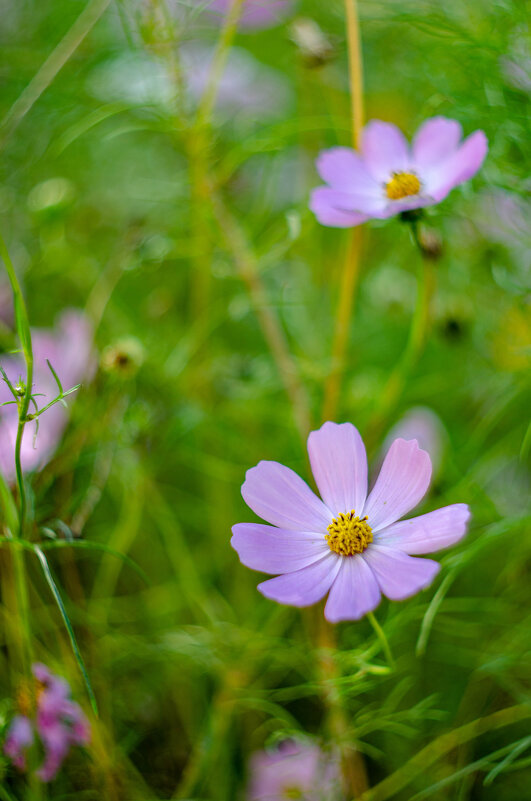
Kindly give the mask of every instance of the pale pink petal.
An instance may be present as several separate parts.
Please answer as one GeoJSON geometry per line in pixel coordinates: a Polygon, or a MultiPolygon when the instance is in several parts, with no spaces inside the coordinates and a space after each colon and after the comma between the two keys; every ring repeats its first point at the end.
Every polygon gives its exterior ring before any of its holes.
{"type": "Polygon", "coordinates": [[[317,562],[295,572],[288,573],[266,581],[258,585],[258,590],[266,597],[283,604],[301,607],[309,606],[321,600],[330,588],[340,569],[342,557],[330,551],[326,556],[317,562]]]}
{"type": "Polygon", "coordinates": [[[308,438],[308,450],[312,471],[321,496],[329,509],[337,516],[340,512],[347,513],[354,509],[360,516],[367,494],[367,458],[364,444],[358,430],[350,423],[338,424],[326,421],[319,430],[311,432],[308,438]]]}
{"type": "Polygon", "coordinates": [[[326,226],[344,228],[352,227],[366,222],[371,216],[354,211],[347,211],[337,207],[334,203],[336,199],[336,191],[328,187],[318,187],[312,191],[309,205],[311,210],[315,215],[319,223],[326,226]]]}
{"type": "Polygon", "coordinates": [[[417,505],[426,493],[431,479],[431,463],[429,455],[419,448],[416,440],[397,439],[392,444],[385,458],[379,475],[375,485],[370,493],[365,506],[364,512],[373,531],[377,531],[393,523],[417,505]]]}
{"type": "Polygon", "coordinates": [[[330,511],[295,472],[280,463],[272,461],[261,461],[258,465],[248,470],[241,492],[246,503],[259,517],[276,526],[292,530],[324,533],[333,516],[330,511]]]}
{"type": "Polygon", "coordinates": [[[430,169],[452,154],[458,147],[462,137],[462,127],[458,121],[439,116],[427,120],[418,130],[412,143],[413,162],[418,174],[422,175],[426,169],[430,169]]]}
{"type": "Polygon", "coordinates": [[[435,204],[437,202],[430,196],[415,195],[398,200],[388,201],[382,211],[376,214],[376,212],[373,216],[379,219],[386,219],[406,211],[427,207],[435,204]]]}
{"type": "Polygon", "coordinates": [[[318,157],[316,163],[317,170],[322,179],[331,187],[338,190],[353,193],[359,196],[365,196],[371,198],[380,198],[382,193],[380,185],[369,173],[361,157],[351,148],[341,147],[335,147],[321,152],[318,157]]]}
{"type": "Polygon", "coordinates": [[[344,620],[358,620],[377,606],[381,597],[379,586],[371,569],[361,556],[353,556],[343,558],[340,571],[331,588],[325,609],[325,617],[329,622],[334,623],[344,620]]]}
{"type": "Polygon", "coordinates": [[[372,543],[362,556],[374,573],[383,594],[391,600],[402,600],[411,596],[430,585],[440,569],[440,564],[430,559],[421,559],[407,555],[401,551],[372,543]]]}
{"type": "Polygon", "coordinates": [[[238,554],[241,563],[252,569],[267,573],[276,574],[296,571],[314,562],[328,554],[330,550],[325,539],[322,534],[301,533],[260,524],[248,523],[241,523],[232,527],[233,534],[231,544],[238,554]]]}
{"type": "Polygon", "coordinates": [[[401,131],[392,124],[377,120],[373,120],[366,125],[363,131],[361,151],[368,170],[377,181],[385,184],[390,180],[393,172],[407,172],[410,167],[410,156],[407,142],[401,131]]]}
{"type": "Polygon", "coordinates": [[[313,191],[312,196],[317,192],[321,194],[317,196],[323,199],[331,206],[341,211],[362,213],[365,214],[373,214],[380,211],[385,208],[387,201],[382,192],[378,195],[368,196],[363,194],[359,194],[354,190],[349,191],[328,187],[320,187],[313,191]]]}
{"type": "Polygon", "coordinates": [[[26,766],[26,751],[33,743],[34,738],[33,729],[31,722],[26,716],[15,714],[7,731],[6,739],[4,745],[4,752],[20,770],[25,770],[26,766]]]}
{"type": "Polygon", "coordinates": [[[469,506],[461,503],[448,506],[417,517],[395,523],[377,533],[375,537],[376,544],[380,544],[398,549],[410,555],[430,553],[445,548],[458,542],[465,535],[470,514],[469,506]]]}
{"type": "Polygon", "coordinates": [[[467,138],[455,152],[427,173],[426,182],[426,192],[438,202],[445,198],[452,189],[473,177],[482,165],[488,150],[488,141],[483,131],[478,130],[467,138]]]}

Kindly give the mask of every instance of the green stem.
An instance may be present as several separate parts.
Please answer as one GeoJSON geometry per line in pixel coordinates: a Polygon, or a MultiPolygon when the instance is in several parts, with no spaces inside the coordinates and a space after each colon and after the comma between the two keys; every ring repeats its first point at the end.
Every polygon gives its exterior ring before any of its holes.
{"type": "Polygon", "coordinates": [[[417,284],[417,299],[406,345],[401,357],[395,368],[392,372],[382,392],[379,405],[369,426],[368,440],[372,442],[379,435],[389,416],[394,410],[402,394],[408,379],[423,351],[428,330],[430,307],[434,289],[435,275],[433,267],[433,261],[425,253],[419,240],[418,225],[417,220],[411,220],[411,227],[412,237],[421,252],[422,258],[419,262],[417,284]]]}
{"type": "Polygon", "coordinates": [[[0,255],[4,262],[13,293],[14,298],[15,316],[17,331],[22,347],[26,368],[25,390],[22,399],[19,404],[19,418],[15,448],[15,465],[20,505],[19,516],[18,537],[24,537],[27,509],[27,500],[21,460],[21,451],[23,436],[30,404],[33,380],[33,355],[31,334],[26,306],[20,285],[6,246],[0,234],[0,255]]]}
{"type": "Polygon", "coordinates": [[[197,127],[201,128],[208,125],[214,108],[220,82],[233,41],[237,31],[243,4],[243,0],[232,0],[213,58],[209,76],[205,90],[202,95],[197,114],[197,127]]]}
{"type": "MultiPolygon", "coordinates": [[[[31,396],[33,377],[33,357],[31,335],[26,306],[19,282],[4,241],[0,234],[0,255],[5,265],[13,293],[16,325],[26,364],[26,381],[24,395],[18,405],[19,417],[15,450],[15,464],[19,498],[18,524],[15,517],[13,503],[9,501],[10,493],[3,479],[1,492],[4,510],[9,513],[7,520],[12,537],[22,539],[24,536],[27,508],[27,501],[21,461],[21,451],[22,439],[31,396]]],[[[17,600],[22,626],[21,658],[25,673],[29,675],[33,654],[29,616],[29,598],[23,553],[15,548],[13,554],[13,559],[17,600]]]]}
{"type": "Polygon", "coordinates": [[[372,612],[369,612],[367,617],[376,634],[384,652],[386,659],[391,670],[394,670],[395,665],[394,661],[387,637],[386,636],[383,629],[372,612]]]}

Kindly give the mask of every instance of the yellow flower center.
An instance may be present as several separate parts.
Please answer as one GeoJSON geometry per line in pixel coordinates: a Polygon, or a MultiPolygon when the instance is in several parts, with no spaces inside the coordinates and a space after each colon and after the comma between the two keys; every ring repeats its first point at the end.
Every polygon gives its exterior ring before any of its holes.
{"type": "Polygon", "coordinates": [[[403,172],[394,172],[391,180],[386,185],[386,193],[389,199],[394,200],[402,199],[408,196],[413,196],[419,193],[421,185],[417,176],[411,173],[403,172]]]}
{"type": "Polygon", "coordinates": [[[328,533],[325,538],[331,550],[343,556],[350,556],[363,553],[373,540],[372,530],[367,521],[367,517],[360,518],[355,515],[355,511],[353,510],[347,514],[341,513],[333,520],[327,528],[328,533]]]}
{"type": "Polygon", "coordinates": [[[285,799],[289,799],[290,801],[293,799],[303,799],[303,794],[302,790],[298,787],[294,786],[288,786],[283,789],[283,795],[285,799]]]}

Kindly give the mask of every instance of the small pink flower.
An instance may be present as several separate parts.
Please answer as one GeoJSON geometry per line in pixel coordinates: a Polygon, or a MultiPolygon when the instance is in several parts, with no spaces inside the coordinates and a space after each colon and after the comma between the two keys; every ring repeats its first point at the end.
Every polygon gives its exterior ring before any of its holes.
{"type": "MultiPolygon", "coordinates": [[[[36,399],[40,409],[58,395],[58,387],[46,361],[50,361],[60,380],[65,391],[91,376],[94,366],[91,325],[82,312],[75,310],[64,311],[55,329],[36,329],[32,331],[34,358],[34,369],[33,392],[39,394],[36,399]]],[[[43,467],[54,454],[68,421],[68,409],[58,402],[40,416],[38,433],[35,438],[36,422],[29,422],[25,428],[21,451],[22,468],[26,471],[32,471],[43,467]]],[[[0,469],[5,478],[10,481],[14,480],[15,472],[14,454],[19,412],[14,404],[0,407],[0,438],[2,445],[0,452],[0,469]]],[[[18,378],[25,375],[25,367],[22,355],[1,356],[0,361],[11,382],[16,385],[18,378]]],[[[4,380],[0,378],[0,402],[13,401],[12,396],[4,380]]],[[[75,394],[68,397],[66,403],[73,403],[75,394]]]]}
{"type": "Polygon", "coordinates": [[[462,127],[457,121],[441,117],[435,117],[425,122],[415,135],[411,149],[399,128],[389,123],[373,120],[364,128],[360,153],[346,147],[336,147],[322,152],[317,159],[317,171],[328,186],[316,188],[312,193],[310,207],[321,224],[336,227],[352,227],[373,218],[384,219],[402,212],[436,204],[443,200],[452,189],[471,178],[481,167],[488,149],[487,140],[483,131],[478,130],[462,141],[462,127]]]}
{"type": "MultiPolygon", "coordinates": [[[[244,0],[240,20],[240,25],[245,28],[250,29],[257,29],[270,27],[280,23],[290,9],[291,0],[244,0]]],[[[208,9],[224,15],[229,11],[232,0],[213,0],[208,4],[208,9]]]]}
{"type": "Polygon", "coordinates": [[[287,740],[283,742],[276,752],[263,751],[252,755],[250,766],[251,779],[247,795],[248,801],[287,801],[291,799],[300,799],[300,801],[336,801],[340,798],[341,774],[338,758],[322,752],[316,745],[299,743],[287,740]]]}
{"type": "Polygon", "coordinates": [[[33,743],[35,736],[39,738],[44,749],[44,761],[35,773],[42,782],[49,782],[55,777],[73,745],[87,745],[90,739],[90,729],[89,724],[79,705],[73,702],[70,697],[70,686],[66,680],[51,673],[45,665],[38,663],[31,668],[37,683],[35,708],[27,714],[16,715],[11,722],[3,751],[21,771],[26,769],[26,751],[33,743]]]}
{"type": "Polygon", "coordinates": [[[12,720],[9,728],[4,746],[4,752],[18,769],[24,771],[26,768],[26,751],[33,744],[34,736],[32,725],[30,720],[25,715],[16,715],[12,720]]]}
{"type": "Polygon", "coordinates": [[[351,423],[337,424],[328,422],[308,436],[308,451],[313,475],[321,496],[321,501],[295,472],[277,462],[263,461],[248,471],[242,489],[243,498],[254,512],[272,525],[245,523],[234,525],[231,543],[243,564],[255,570],[279,575],[258,585],[259,591],[265,596],[280,603],[300,607],[315,604],[329,593],[324,616],[331,622],[359,619],[379,604],[382,593],[392,600],[402,600],[429,586],[441,567],[434,560],[414,558],[416,555],[430,553],[454,544],[464,536],[470,514],[467,504],[455,504],[400,522],[401,517],[418,505],[428,489],[431,476],[430,456],[419,448],[416,440],[396,439],[389,449],[373,489],[368,494],[367,459],[364,445],[358,430],[351,423]]]}
{"type": "Polygon", "coordinates": [[[439,416],[429,407],[417,406],[409,409],[390,430],[384,441],[379,462],[381,464],[389,447],[395,439],[416,439],[420,447],[429,453],[433,470],[433,476],[437,475],[442,464],[447,433],[439,416]]]}

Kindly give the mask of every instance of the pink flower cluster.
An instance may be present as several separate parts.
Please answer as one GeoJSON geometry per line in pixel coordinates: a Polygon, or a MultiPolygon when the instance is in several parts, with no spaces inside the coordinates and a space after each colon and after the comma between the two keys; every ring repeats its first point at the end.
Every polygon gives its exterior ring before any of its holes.
{"type": "Polygon", "coordinates": [[[44,664],[38,663],[33,665],[32,671],[37,687],[35,704],[24,710],[28,714],[19,714],[14,717],[9,728],[4,748],[4,752],[20,770],[25,771],[27,767],[26,753],[37,737],[44,749],[44,761],[35,773],[41,781],[48,782],[54,779],[73,745],[88,745],[90,738],[90,729],[89,724],[79,705],[71,700],[70,686],[66,680],[54,675],[44,664]]]}

